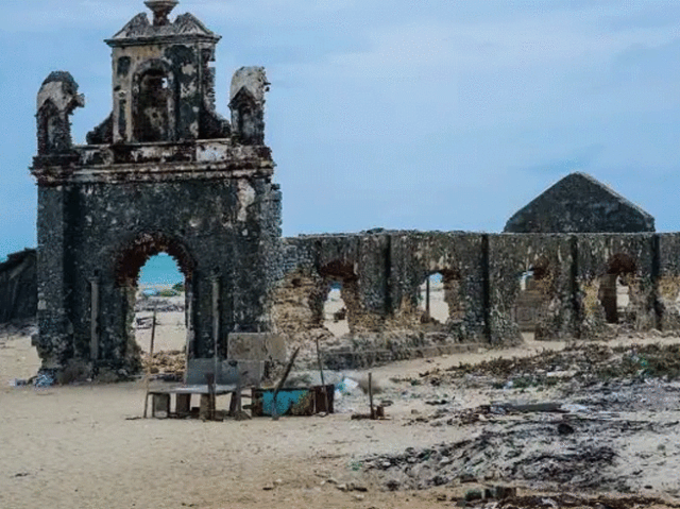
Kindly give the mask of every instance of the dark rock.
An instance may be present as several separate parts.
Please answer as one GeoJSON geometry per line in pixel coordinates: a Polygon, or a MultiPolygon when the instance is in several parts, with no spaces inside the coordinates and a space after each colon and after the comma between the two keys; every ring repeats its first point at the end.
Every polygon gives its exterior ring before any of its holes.
{"type": "Polygon", "coordinates": [[[571,434],[575,432],[574,428],[570,425],[566,423],[563,422],[558,424],[558,433],[561,435],[566,435],[571,434]]]}

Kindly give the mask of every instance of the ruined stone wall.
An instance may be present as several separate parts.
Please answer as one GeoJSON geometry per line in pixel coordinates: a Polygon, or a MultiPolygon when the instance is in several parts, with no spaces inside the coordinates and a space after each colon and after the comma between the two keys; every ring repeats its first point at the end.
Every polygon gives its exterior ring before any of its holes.
{"type": "Polygon", "coordinates": [[[10,254],[5,262],[0,264],[0,323],[6,323],[15,321],[30,320],[35,317],[37,309],[37,254],[35,249],[28,249],[18,253],[10,254]]]}
{"type": "Polygon", "coordinates": [[[402,232],[389,235],[390,252],[389,267],[385,269],[389,274],[389,311],[393,318],[388,321],[393,328],[419,328],[423,318],[417,307],[419,288],[430,275],[437,273],[442,274],[445,291],[445,299],[449,307],[450,317],[439,330],[460,341],[476,341],[485,335],[486,314],[485,292],[487,269],[487,239],[486,235],[455,232],[450,233],[436,232],[428,233],[402,232]]]}
{"type": "MultiPolygon", "coordinates": [[[[265,179],[256,179],[247,184],[225,181],[207,188],[199,183],[175,182],[109,186],[92,184],[40,188],[41,206],[50,208],[50,215],[39,214],[42,271],[38,284],[41,337],[37,346],[45,358],[55,360],[87,355],[91,346],[91,283],[98,280],[101,302],[107,305],[100,322],[100,358],[114,364],[127,364],[138,353],[126,341],[132,303],[120,262],[138,246],[140,250],[165,251],[175,256],[191,280],[188,287],[194,301],[191,321],[194,332],[193,355],[207,357],[213,354],[212,295],[216,274],[219,280],[221,348],[226,348],[226,337],[238,322],[240,331],[276,330],[294,342],[330,340],[330,332],[324,329],[324,303],[333,281],[342,285],[353,350],[384,350],[397,359],[400,350],[464,343],[512,344],[522,340],[516,312],[522,274],[533,273],[535,291],[541,294],[534,332],[537,339],[608,338],[625,331],[680,331],[680,234],[481,234],[450,232],[379,231],[362,234],[306,236],[280,240],[280,190],[265,179]],[[442,273],[450,318],[440,325],[425,321],[418,305],[419,286],[433,273],[442,273]],[[605,285],[615,279],[627,294],[626,302],[618,304],[616,321],[607,316],[605,285]],[[164,213],[156,206],[159,202],[178,204],[164,213]]],[[[20,273],[22,284],[1,284],[6,271],[0,274],[0,298],[4,317],[14,308],[31,309],[30,270],[20,273]]],[[[127,260],[138,268],[143,260],[127,260]]]]}
{"type": "Polygon", "coordinates": [[[214,351],[214,289],[218,287],[219,353],[225,357],[229,332],[265,332],[269,326],[265,303],[268,289],[278,269],[276,252],[280,233],[280,191],[265,178],[215,180],[208,185],[202,181],[107,183],[86,183],[55,187],[40,187],[40,204],[51,213],[39,213],[39,238],[41,245],[41,303],[39,315],[40,336],[36,345],[44,359],[52,359],[46,367],[61,366],[70,358],[91,359],[100,367],[134,370],[139,360],[130,327],[134,306],[134,290],[139,270],[149,257],[162,251],[174,256],[187,280],[187,294],[192,301],[189,322],[193,337],[190,352],[195,357],[211,357],[214,351]],[[99,316],[97,351],[92,351],[92,299],[93,283],[97,284],[102,311],[99,316]]]}
{"type": "Polygon", "coordinates": [[[350,331],[355,347],[390,348],[396,334],[409,338],[401,346],[425,346],[433,344],[430,338],[447,343],[472,342],[510,345],[522,340],[516,312],[523,274],[532,273],[535,291],[540,295],[534,332],[537,339],[608,338],[624,331],[680,330],[680,257],[680,234],[481,234],[453,232],[376,231],[363,234],[307,236],[283,240],[280,277],[271,294],[274,324],[277,330],[292,337],[323,327],[323,304],[330,279],[343,282],[342,296],[347,306],[350,331]],[[442,273],[449,318],[436,329],[424,320],[418,305],[419,286],[433,273],[442,273]],[[607,296],[602,290],[605,280],[617,282],[627,296],[626,302],[619,302],[614,321],[606,312],[607,296]]]}
{"type": "Polygon", "coordinates": [[[655,235],[655,256],[653,260],[653,267],[657,271],[657,291],[656,308],[659,326],[663,330],[680,330],[680,234],[676,233],[655,235]]]}
{"type": "Polygon", "coordinates": [[[574,238],[566,235],[511,235],[489,235],[489,339],[492,344],[514,343],[521,341],[521,334],[514,313],[520,289],[520,276],[527,271],[532,271],[538,275],[538,285],[543,296],[543,309],[539,311],[540,320],[536,328],[536,339],[561,338],[574,337],[576,333],[575,320],[573,275],[574,255],[574,238]]]}
{"type": "Polygon", "coordinates": [[[608,326],[600,290],[607,274],[621,277],[629,288],[630,301],[625,310],[619,317],[618,324],[621,328],[638,331],[646,331],[657,327],[658,320],[655,301],[656,297],[657,271],[655,257],[658,256],[656,236],[651,234],[588,234],[577,236],[578,258],[576,262],[576,274],[578,313],[578,324],[580,328],[580,336],[587,338],[607,337],[616,333],[618,328],[608,326]]]}

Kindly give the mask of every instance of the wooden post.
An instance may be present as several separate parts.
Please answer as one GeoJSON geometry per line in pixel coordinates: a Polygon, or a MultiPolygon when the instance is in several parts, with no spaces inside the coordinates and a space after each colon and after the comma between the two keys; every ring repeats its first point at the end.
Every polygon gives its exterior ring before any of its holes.
{"type": "Polygon", "coordinates": [[[157,312],[155,308],[154,309],[152,319],[151,339],[150,342],[150,361],[154,360],[153,359],[155,341],[156,321],[157,312]]]}
{"type": "Polygon", "coordinates": [[[214,274],[212,281],[212,306],[213,328],[214,356],[214,372],[216,377],[218,373],[218,365],[219,361],[218,359],[220,331],[220,295],[220,283],[218,274],[214,274]]]}
{"type": "Polygon", "coordinates": [[[147,418],[148,409],[148,405],[150,378],[150,367],[153,361],[154,346],[155,340],[156,316],[156,309],[154,308],[152,320],[152,325],[150,346],[149,357],[149,371],[145,375],[145,384],[146,390],[144,412],[144,418],[147,418]]]}
{"type": "Polygon", "coordinates": [[[216,401],[216,377],[214,373],[208,373],[205,375],[208,387],[208,399],[207,420],[215,421],[216,401]]]}
{"type": "Polygon", "coordinates": [[[94,278],[90,280],[91,290],[91,306],[90,355],[91,360],[96,361],[99,357],[99,281],[94,278]]]}
{"type": "Polygon", "coordinates": [[[431,317],[431,313],[430,294],[431,289],[430,286],[430,276],[428,276],[426,280],[426,304],[425,302],[426,310],[426,315],[428,319],[431,317]]]}
{"type": "Polygon", "coordinates": [[[329,413],[329,402],[328,391],[325,382],[324,378],[323,365],[320,350],[319,342],[319,338],[317,336],[316,343],[317,355],[320,373],[321,385],[322,385],[325,399],[325,414],[328,415],[329,413]]]}
{"type": "Polygon", "coordinates": [[[283,387],[289,375],[295,360],[300,350],[299,346],[294,352],[287,366],[283,376],[276,388],[273,397],[272,406],[273,404],[272,412],[272,416],[273,420],[278,420],[278,417],[276,405],[277,397],[279,392],[283,387]]]}
{"type": "Polygon", "coordinates": [[[372,378],[372,373],[368,373],[368,390],[369,394],[370,410],[370,416],[372,420],[376,420],[375,408],[374,410],[373,399],[372,378]]]}
{"type": "Polygon", "coordinates": [[[188,373],[188,363],[190,358],[193,354],[194,348],[194,336],[193,313],[193,292],[191,289],[191,280],[187,276],[185,279],[185,316],[186,336],[185,359],[185,368],[183,382],[186,385],[188,373]]]}

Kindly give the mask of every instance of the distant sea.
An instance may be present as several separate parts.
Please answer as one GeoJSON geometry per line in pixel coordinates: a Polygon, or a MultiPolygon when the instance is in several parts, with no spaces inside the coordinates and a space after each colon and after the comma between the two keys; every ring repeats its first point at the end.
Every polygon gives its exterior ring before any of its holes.
{"type": "Polygon", "coordinates": [[[173,285],[179,283],[184,282],[184,277],[173,258],[166,254],[160,254],[149,259],[145,265],[141,268],[140,275],[139,284],[146,285],[173,285]]]}

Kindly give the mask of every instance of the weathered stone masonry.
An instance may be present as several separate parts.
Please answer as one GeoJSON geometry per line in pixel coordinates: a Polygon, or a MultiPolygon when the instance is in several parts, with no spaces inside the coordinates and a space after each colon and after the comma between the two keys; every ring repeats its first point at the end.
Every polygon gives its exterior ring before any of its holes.
{"type": "Polygon", "coordinates": [[[379,232],[366,234],[310,236],[284,240],[284,274],[273,295],[274,322],[280,331],[293,336],[322,326],[321,307],[326,294],[329,277],[351,282],[352,298],[343,297],[347,305],[349,326],[354,335],[390,334],[396,331],[423,331],[417,304],[418,288],[429,274],[443,273],[451,317],[441,328],[451,342],[469,341],[508,344],[522,340],[513,312],[520,289],[519,275],[531,269],[540,275],[541,291],[545,293],[545,308],[536,330],[538,338],[594,338],[611,336],[622,328],[637,331],[656,329],[677,330],[680,318],[677,301],[680,290],[679,234],[494,234],[402,232],[379,232]],[[599,288],[610,275],[626,276],[630,289],[630,302],[616,324],[608,323],[599,288]],[[446,285],[447,279],[456,283],[446,285]]]}
{"type": "MultiPolygon", "coordinates": [[[[131,329],[138,272],[149,257],[162,251],[174,256],[187,280],[187,351],[190,357],[226,356],[231,332],[273,332],[299,343],[330,336],[324,328],[324,302],[333,283],[340,282],[355,351],[381,351],[369,360],[378,361],[404,357],[409,349],[465,343],[513,344],[522,340],[517,314],[523,274],[531,274],[538,319],[533,330],[538,338],[606,338],[621,330],[680,330],[680,234],[654,234],[652,217],[589,177],[578,174],[566,178],[513,217],[506,228],[513,234],[483,234],[459,232],[375,231],[358,234],[323,235],[281,239],[281,191],[272,181],[274,166],[270,150],[264,143],[264,103],[269,84],[262,67],[242,68],[234,74],[230,91],[231,123],[216,113],[213,62],[218,37],[190,14],[168,19],[176,0],[150,0],[145,3],[155,12],[153,22],[140,13],[110,40],[113,62],[113,112],[87,136],[88,145],[74,146],[71,140],[69,116],[85,103],[72,76],[64,71],[50,74],[39,91],[37,108],[38,152],[31,170],[38,183],[37,310],[39,333],[34,339],[45,368],[60,371],[75,362],[85,374],[136,372],[141,360],[131,329]],[[449,317],[443,324],[428,320],[418,308],[419,286],[433,273],[441,273],[449,317]],[[625,305],[617,301],[617,284],[624,283],[630,300],[625,305]]],[[[7,282],[5,293],[16,290],[16,284],[7,282]]],[[[13,266],[7,265],[0,273],[9,275],[13,266]]]]}
{"type": "Polygon", "coordinates": [[[0,263],[0,323],[18,322],[29,321],[35,317],[37,306],[37,284],[36,249],[27,249],[21,252],[9,255],[7,261],[0,263]]]}
{"type": "Polygon", "coordinates": [[[239,119],[236,130],[214,111],[214,71],[209,67],[219,38],[188,13],[171,22],[167,18],[172,2],[157,0],[146,3],[156,13],[153,24],[141,13],[107,43],[113,48],[113,114],[88,136],[88,146],[72,146],[68,115],[84,102],[72,77],[67,73],[52,73],[39,92],[38,127],[39,150],[32,169],[38,184],[38,336],[34,339],[45,369],[59,370],[76,361],[95,375],[103,370],[127,373],[139,370],[140,357],[131,329],[138,272],[149,257],[162,251],[174,256],[187,280],[188,354],[195,357],[226,356],[228,333],[268,331],[270,327],[265,300],[276,271],[276,249],[280,235],[281,192],[272,181],[274,166],[269,148],[264,145],[262,111],[267,82],[261,67],[235,75],[231,104],[232,115],[239,119]]]}

